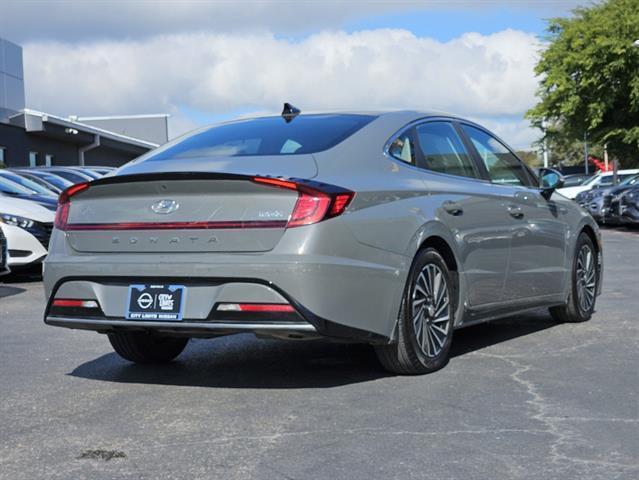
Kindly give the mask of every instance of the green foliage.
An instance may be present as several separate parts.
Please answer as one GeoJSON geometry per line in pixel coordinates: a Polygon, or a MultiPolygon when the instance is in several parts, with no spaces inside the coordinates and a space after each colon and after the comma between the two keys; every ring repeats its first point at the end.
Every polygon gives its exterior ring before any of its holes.
{"type": "Polygon", "coordinates": [[[526,114],[533,124],[541,129],[544,118],[549,126],[548,138],[552,146],[562,146],[565,154],[572,159],[572,149],[567,147],[583,140],[584,131],[599,150],[607,142],[609,152],[627,165],[639,163],[639,47],[634,46],[634,42],[639,39],[639,0],[611,0],[586,8],[577,8],[572,18],[554,18],[550,20],[547,29],[548,47],[543,51],[535,73],[540,76],[539,103],[526,114]]]}
{"type": "Polygon", "coordinates": [[[532,168],[540,167],[543,163],[535,151],[525,151],[521,150],[516,152],[517,156],[525,163],[532,168]]]}
{"type": "MultiPolygon", "coordinates": [[[[584,143],[582,139],[577,140],[565,134],[560,130],[549,128],[546,137],[547,145],[549,152],[549,164],[554,167],[573,165],[583,165],[584,161],[584,143]]],[[[594,142],[588,139],[588,152],[590,156],[603,160],[604,156],[604,149],[602,144],[594,142]]],[[[543,140],[539,140],[535,145],[543,155],[543,140]]]]}

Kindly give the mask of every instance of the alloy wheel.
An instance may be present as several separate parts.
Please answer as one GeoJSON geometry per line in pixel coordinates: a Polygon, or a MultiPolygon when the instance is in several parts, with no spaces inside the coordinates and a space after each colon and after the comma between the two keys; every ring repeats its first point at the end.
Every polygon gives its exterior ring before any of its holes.
{"type": "Polygon", "coordinates": [[[449,320],[449,307],[450,301],[448,285],[445,276],[442,271],[437,265],[430,263],[425,265],[415,280],[412,296],[412,320],[417,343],[423,354],[430,358],[437,357],[445,345],[451,327],[449,320]]]}
{"type": "Polygon", "coordinates": [[[582,311],[587,312],[591,309],[594,303],[596,291],[596,272],[594,256],[593,252],[589,245],[583,245],[578,254],[576,270],[576,287],[578,303],[582,311]]]}

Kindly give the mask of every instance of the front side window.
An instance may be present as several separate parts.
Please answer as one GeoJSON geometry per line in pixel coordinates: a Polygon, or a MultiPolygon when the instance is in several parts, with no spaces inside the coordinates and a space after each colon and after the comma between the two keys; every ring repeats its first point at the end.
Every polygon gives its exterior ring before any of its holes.
{"type": "Polygon", "coordinates": [[[491,181],[498,184],[521,186],[529,185],[530,181],[523,164],[501,143],[493,137],[482,130],[465,124],[461,126],[469,137],[487,170],[491,181]]]}
{"type": "Polygon", "coordinates": [[[445,122],[429,122],[417,126],[415,130],[421,155],[418,161],[418,166],[427,170],[445,174],[473,178],[477,178],[472,161],[452,124],[445,122]]]}
{"type": "Polygon", "coordinates": [[[300,115],[288,123],[283,117],[268,117],[237,121],[211,127],[170,143],[140,158],[140,161],[151,161],[171,159],[189,159],[222,156],[244,157],[245,156],[310,154],[319,152],[333,147],[355,133],[377,117],[370,115],[337,114],[333,115],[300,115]]]}

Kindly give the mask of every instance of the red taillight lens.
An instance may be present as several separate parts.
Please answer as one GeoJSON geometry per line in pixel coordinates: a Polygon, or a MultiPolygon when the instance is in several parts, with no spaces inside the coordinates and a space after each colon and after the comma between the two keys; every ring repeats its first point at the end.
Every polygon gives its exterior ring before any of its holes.
{"type": "Polygon", "coordinates": [[[252,304],[242,303],[238,304],[234,303],[222,303],[217,306],[217,311],[238,312],[276,312],[291,313],[295,311],[293,307],[289,304],[252,304]]]}
{"type": "Polygon", "coordinates": [[[54,299],[52,303],[52,307],[77,308],[98,308],[98,303],[94,300],[69,299],[54,299]]]}
{"type": "Polygon", "coordinates": [[[325,219],[341,215],[346,209],[354,197],[354,193],[349,191],[342,191],[338,193],[326,191],[296,182],[272,178],[256,177],[252,179],[256,182],[297,191],[298,193],[298,198],[288,222],[287,227],[295,227],[317,223],[325,219]]]}
{"type": "Polygon", "coordinates": [[[287,227],[294,227],[311,224],[319,222],[326,217],[327,212],[332,200],[330,196],[318,191],[301,191],[288,223],[287,227]]]}
{"type": "Polygon", "coordinates": [[[353,193],[345,193],[341,194],[336,195],[330,210],[329,212],[329,216],[332,217],[340,215],[343,213],[351,201],[354,195],[353,193]]]}
{"type": "Polygon", "coordinates": [[[54,222],[55,227],[60,230],[66,230],[67,227],[71,197],[83,191],[87,190],[90,186],[88,182],[73,185],[69,187],[60,194],[54,222]]]}

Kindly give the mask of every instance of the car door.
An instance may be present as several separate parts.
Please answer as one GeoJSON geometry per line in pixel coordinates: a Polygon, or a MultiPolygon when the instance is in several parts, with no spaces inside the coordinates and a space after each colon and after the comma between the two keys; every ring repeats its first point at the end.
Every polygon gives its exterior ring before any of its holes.
{"type": "Polygon", "coordinates": [[[507,200],[506,209],[510,217],[511,235],[510,258],[506,282],[503,294],[505,300],[517,300],[558,294],[563,292],[567,269],[566,254],[567,224],[565,220],[566,208],[553,200],[544,198],[537,187],[536,180],[522,162],[499,140],[484,130],[470,124],[463,124],[462,129],[472,144],[481,166],[486,172],[497,194],[507,200]]]}
{"type": "Polygon", "coordinates": [[[413,130],[416,154],[416,165],[423,174],[422,178],[429,193],[427,200],[428,215],[443,223],[452,234],[461,263],[460,273],[464,278],[467,291],[466,300],[468,306],[473,307],[501,301],[508,262],[510,239],[510,221],[505,207],[493,193],[492,185],[483,178],[454,124],[445,120],[429,120],[415,126],[413,130]]]}

